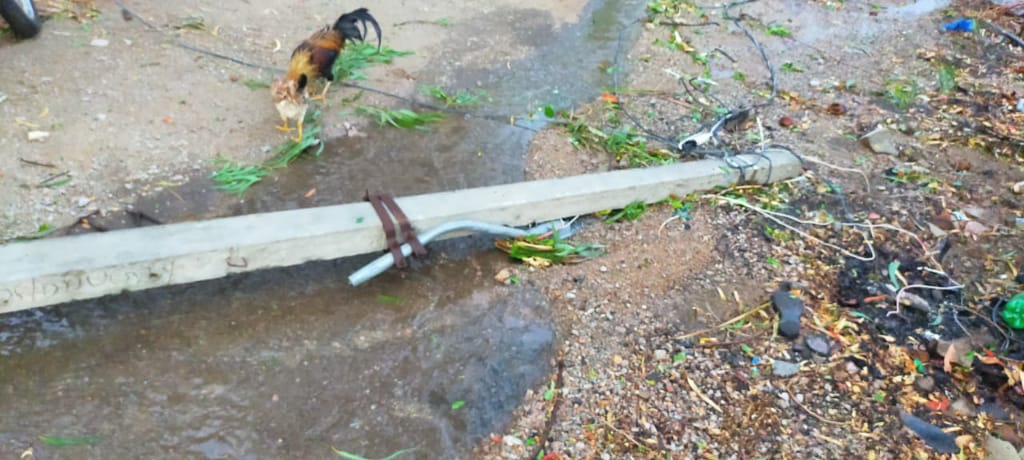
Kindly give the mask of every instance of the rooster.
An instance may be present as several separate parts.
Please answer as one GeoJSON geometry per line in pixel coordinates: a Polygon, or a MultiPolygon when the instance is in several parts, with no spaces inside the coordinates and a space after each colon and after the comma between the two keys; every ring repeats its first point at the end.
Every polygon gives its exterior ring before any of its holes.
{"type": "Polygon", "coordinates": [[[332,27],[325,27],[304,40],[292,53],[286,75],[271,85],[272,99],[283,123],[278,129],[290,133],[289,120],[295,119],[298,133],[294,140],[299,143],[303,137],[302,125],[307,109],[307,100],[312,99],[324,101],[327,90],[334,79],[332,68],[347,40],[355,40],[364,41],[367,30],[366,24],[371,23],[378,37],[378,50],[381,45],[381,30],[379,24],[366,8],[360,8],[351,12],[341,15],[332,27]],[[310,96],[308,91],[310,83],[322,79],[327,82],[319,96],[310,96]],[[361,22],[363,27],[362,32],[357,25],[361,22]]]}

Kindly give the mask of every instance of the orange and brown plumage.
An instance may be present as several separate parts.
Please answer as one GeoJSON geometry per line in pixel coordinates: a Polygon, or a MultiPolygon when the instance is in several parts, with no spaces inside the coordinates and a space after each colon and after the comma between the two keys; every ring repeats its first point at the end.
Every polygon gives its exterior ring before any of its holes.
{"type": "Polygon", "coordinates": [[[341,15],[333,26],[321,29],[302,42],[292,53],[286,75],[271,85],[272,99],[283,123],[278,129],[290,131],[289,120],[295,119],[298,132],[296,142],[302,140],[302,124],[307,108],[307,99],[323,99],[334,77],[332,69],[347,40],[355,40],[364,41],[367,32],[366,23],[372,25],[378,37],[378,49],[381,42],[381,30],[379,24],[366,8],[360,8],[351,12],[341,15]],[[322,79],[327,82],[319,96],[309,96],[309,84],[322,79]],[[359,22],[364,26],[362,31],[358,28],[359,22]]]}

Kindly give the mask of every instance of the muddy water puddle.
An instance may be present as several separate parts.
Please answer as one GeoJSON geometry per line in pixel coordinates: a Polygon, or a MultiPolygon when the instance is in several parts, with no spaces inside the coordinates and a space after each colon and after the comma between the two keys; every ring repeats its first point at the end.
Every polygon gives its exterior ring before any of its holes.
{"type": "Polygon", "coordinates": [[[401,274],[389,274],[379,283],[355,290],[340,282],[357,261],[313,263],[300,267],[235,276],[224,280],[161,289],[0,317],[0,414],[0,458],[9,458],[33,444],[39,458],[328,458],[331,446],[375,459],[404,448],[420,449],[406,458],[454,458],[491,431],[498,430],[528,388],[547,373],[555,334],[544,296],[527,287],[494,288],[490,276],[504,261],[497,254],[468,260],[458,257],[401,274]],[[50,447],[37,441],[39,435],[72,437],[95,436],[102,440],[94,446],[50,447]]]}
{"type": "MultiPolygon", "coordinates": [[[[332,458],[331,446],[370,458],[381,458],[401,449],[418,449],[404,458],[434,459],[463,458],[472,444],[501,428],[525,393],[549,372],[556,331],[544,296],[527,286],[497,287],[491,276],[508,263],[484,237],[432,244],[430,259],[409,270],[389,273],[357,289],[347,286],[346,277],[372,256],[233,276],[220,280],[154,290],[0,316],[0,459],[18,456],[30,446],[38,458],[332,458]],[[97,444],[60,447],[45,445],[37,436],[97,437],[97,444]]],[[[215,190],[204,176],[139,200],[134,207],[163,223],[358,201],[367,189],[405,195],[522,181],[526,147],[535,132],[492,119],[451,117],[428,132],[367,128],[365,137],[330,137],[321,158],[303,158],[250,190],[242,200],[215,190]]],[[[620,26],[642,14],[642,2],[591,1],[577,23],[555,27],[543,15],[515,11],[466,22],[446,46],[455,51],[469,35],[509,29],[522,49],[501,60],[483,53],[452,60],[458,53],[437,56],[421,78],[454,88],[483,88],[492,99],[479,110],[499,114],[527,114],[546,104],[565,108],[593,98],[611,81],[600,61],[613,59],[620,26]]],[[[154,224],[115,216],[105,222],[108,229],[154,224]]],[[[636,33],[620,46],[627,49],[636,33]]]]}

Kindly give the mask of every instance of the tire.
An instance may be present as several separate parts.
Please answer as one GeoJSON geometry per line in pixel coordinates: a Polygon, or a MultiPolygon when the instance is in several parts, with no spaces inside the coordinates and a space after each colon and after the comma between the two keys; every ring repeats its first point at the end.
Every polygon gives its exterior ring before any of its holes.
{"type": "Polygon", "coordinates": [[[41,31],[41,19],[33,1],[34,0],[0,0],[0,14],[6,21],[16,36],[25,39],[34,37],[41,31]]]}

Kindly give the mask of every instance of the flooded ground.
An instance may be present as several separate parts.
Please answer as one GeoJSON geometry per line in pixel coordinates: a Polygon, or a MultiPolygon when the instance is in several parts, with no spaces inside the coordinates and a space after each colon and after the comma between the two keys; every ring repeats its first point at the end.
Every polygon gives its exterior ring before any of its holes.
{"type": "Polygon", "coordinates": [[[403,280],[394,275],[364,290],[347,287],[340,280],[355,264],[322,263],[235,277],[226,280],[159,290],[0,317],[2,356],[0,364],[2,459],[34,444],[40,458],[325,458],[332,446],[376,459],[403,448],[419,448],[416,458],[455,458],[457,453],[502,425],[528,388],[546,373],[555,335],[545,298],[533,289],[494,289],[478,271],[490,273],[501,257],[489,257],[472,264],[460,259],[411,273],[403,280]],[[69,437],[98,436],[103,440],[95,446],[47,450],[35,439],[39,435],[69,437]],[[456,400],[465,404],[453,411],[456,400]]]}
{"type": "MultiPolygon", "coordinates": [[[[491,277],[506,263],[498,253],[478,254],[490,240],[469,239],[436,245],[429,262],[409,271],[389,274],[359,289],[347,287],[346,277],[371,257],[313,264],[0,316],[0,459],[19,457],[29,447],[36,458],[329,458],[333,447],[375,459],[405,448],[418,449],[406,458],[455,458],[507,422],[513,409],[549,370],[556,332],[546,298],[530,286],[496,287],[491,277]],[[96,444],[59,447],[40,442],[38,436],[95,437],[96,444]]],[[[22,218],[57,219],[79,193],[94,205],[130,204],[166,222],[357,201],[368,188],[402,195],[522,181],[526,147],[535,131],[484,118],[449,119],[428,133],[409,133],[360,124],[367,137],[332,136],[351,115],[326,113],[327,147],[321,158],[300,160],[239,199],[214,190],[205,177],[208,157],[233,151],[241,158],[258,158],[261,145],[278,142],[269,102],[264,113],[240,106],[212,116],[203,108],[177,112],[175,123],[141,122],[139,113],[176,106],[182,88],[205,76],[243,71],[207,60],[195,74],[176,56],[184,52],[142,32],[138,23],[124,23],[113,6],[100,4],[102,16],[89,27],[51,20],[38,41],[0,47],[11,67],[1,71],[13,100],[0,108],[10,118],[26,112],[25,100],[47,101],[62,127],[52,142],[26,144],[20,128],[0,132],[0,143],[34,161],[51,162],[75,171],[73,185],[63,190],[20,188],[42,172],[8,157],[3,170],[5,233],[37,227],[22,218]],[[85,54],[128,72],[129,58],[101,54],[130,41],[155,45],[153,60],[169,59],[144,71],[192,75],[157,89],[131,76],[119,92],[89,89],[106,83],[64,77],[34,84],[12,77],[27,56],[13,47],[51,45],[70,37],[85,54]],[[106,50],[86,47],[88,37],[100,30],[117,41],[106,50]],[[208,117],[226,117],[232,137],[207,129],[208,117]],[[81,94],[63,106],[46,96],[52,92],[81,94]],[[139,196],[140,182],[177,182],[148,188],[164,190],[139,196]],[[96,127],[111,121],[121,124],[117,129],[96,127]]],[[[384,20],[389,5],[374,6],[390,46],[417,51],[402,67],[417,74],[418,83],[486,90],[492,99],[480,110],[495,114],[524,116],[544,104],[566,107],[594,97],[610,80],[600,61],[612,59],[621,26],[643,13],[641,1],[563,2],[549,8],[530,4],[460,5],[455,11],[404,10],[384,20]],[[405,20],[435,21],[441,15],[452,19],[444,31],[435,24],[391,25],[405,20]]],[[[240,11],[192,2],[178,10],[143,11],[147,17],[165,19],[200,13],[212,23],[230,24],[230,13],[254,15],[248,27],[226,26],[221,36],[246,38],[273,27],[268,1],[240,11]]],[[[189,108],[208,91],[222,92],[213,105],[222,108],[256,99],[244,88],[198,90],[187,94],[189,108]]],[[[389,91],[412,93],[410,84],[391,77],[381,83],[389,91]]],[[[236,53],[255,49],[254,41],[238,39],[227,49],[236,53]]],[[[113,212],[109,228],[133,226],[113,212]]],[[[298,36],[304,28],[289,22],[287,37],[298,36]]],[[[72,74],[90,73],[85,62],[72,74]]]]}

